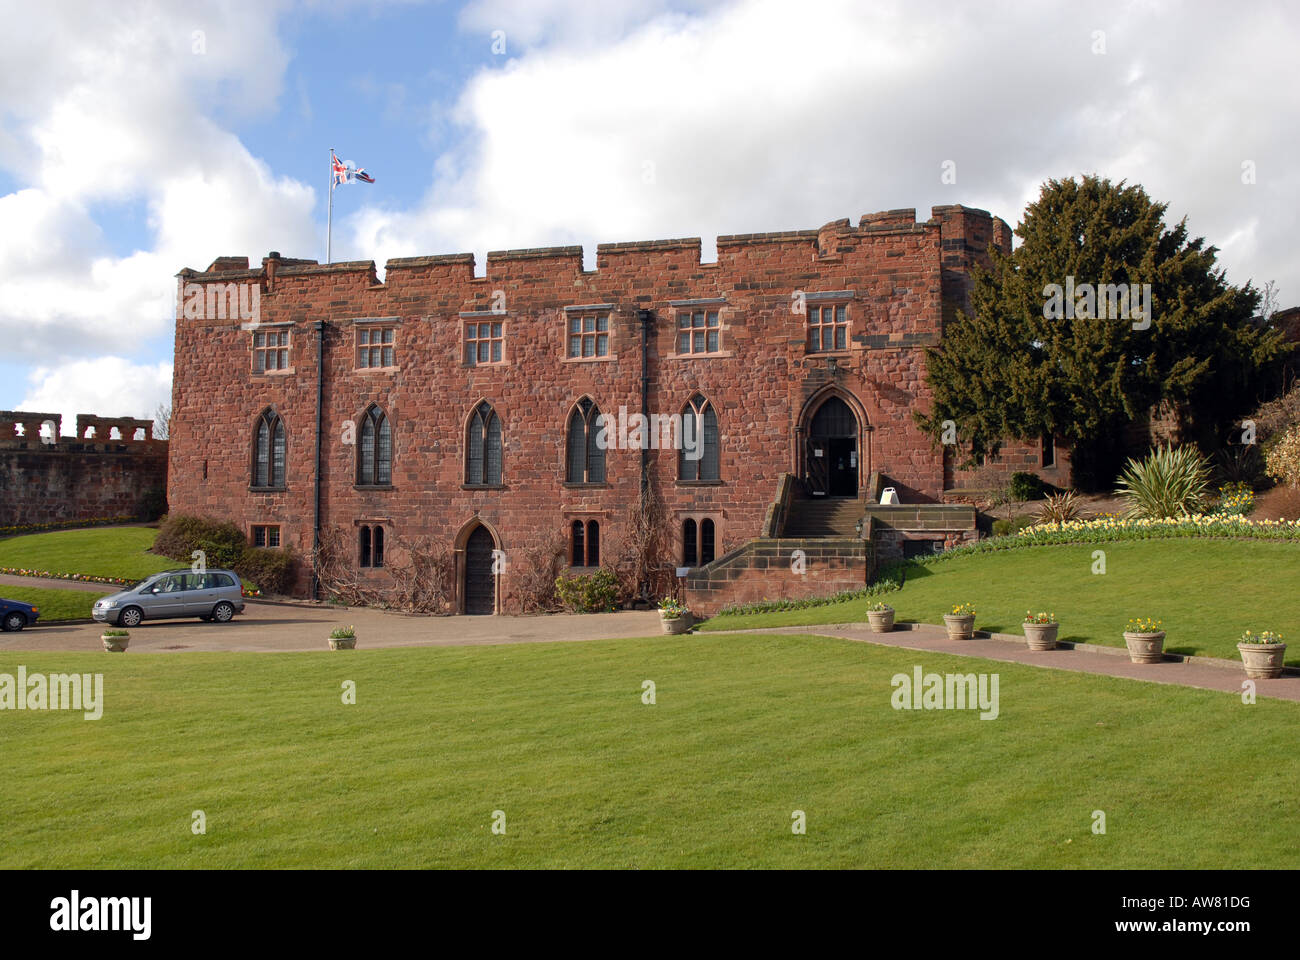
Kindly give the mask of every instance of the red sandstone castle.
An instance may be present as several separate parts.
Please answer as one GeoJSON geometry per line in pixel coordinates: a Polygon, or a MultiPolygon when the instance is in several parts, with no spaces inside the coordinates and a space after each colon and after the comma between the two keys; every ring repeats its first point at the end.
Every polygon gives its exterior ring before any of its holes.
{"type": "MultiPolygon", "coordinates": [[[[875,556],[939,547],[974,536],[974,511],[954,501],[954,456],[919,431],[912,414],[927,407],[924,348],[940,341],[945,321],[968,302],[971,266],[986,262],[989,245],[1010,249],[1009,226],[983,210],[939,206],[921,223],[912,209],[883,212],[810,230],[718,237],[716,263],[700,263],[700,239],[601,244],[595,270],[584,270],[580,246],[489,252],[484,276],[476,278],[473,254],[391,259],[380,283],[373,261],[321,264],[271,254],[254,270],[243,257],[220,257],[205,271],[180,271],[168,493],[171,510],[235,520],[258,546],[292,546],[304,559],[299,591],[313,590],[312,551],[323,531],[337,531],[354,552],[358,575],[381,590],[395,558],[388,545],[419,536],[455,551],[453,609],[465,613],[510,612],[520,565],[562,538],[568,564],[591,571],[620,538],[644,482],[658,495],[689,604],[703,614],[740,600],[829,592],[864,584],[875,556]],[[621,413],[690,417],[698,427],[697,451],[597,444],[599,419],[621,413]],[[888,486],[896,490],[896,505],[878,503],[888,486]]],[[[1049,438],[1038,446],[1005,448],[1000,463],[1067,485],[1068,463],[1049,438]]]]}

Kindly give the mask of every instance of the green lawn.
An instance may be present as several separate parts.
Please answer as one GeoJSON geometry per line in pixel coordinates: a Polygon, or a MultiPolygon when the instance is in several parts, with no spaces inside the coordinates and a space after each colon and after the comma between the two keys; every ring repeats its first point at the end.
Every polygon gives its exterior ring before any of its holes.
{"type": "Polygon", "coordinates": [[[865,607],[881,598],[895,607],[898,619],[942,624],[942,614],[959,602],[973,602],[977,610],[976,629],[1018,634],[1026,610],[1054,612],[1061,622],[1060,639],[1123,646],[1122,630],[1130,617],[1148,616],[1165,622],[1167,651],[1239,659],[1236,642],[1245,629],[1273,629],[1291,641],[1286,662],[1300,666],[1300,544],[1270,541],[1173,539],[1081,545],[1040,546],[958,557],[925,566],[907,564],[904,589],[869,600],[860,600],[771,614],[719,617],[703,625],[703,630],[730,630],[769,626],[866,621],[865,607]],[[1104,550],[1107,570],[1103,576],[1092,573],[1094,550],[1104,550]]]}
{"type": "Polygon", "coordinates": [[[38,608],[39,614],[38,624],[52,621],[90,618],[94,601],[115,591],[111,586],[105,586],[102,592],[96,592],[68,589],[46,589],[4,584],[0,586],[0,594],[6,598],[32,604],[38,608]]]}
{"type": "Polygon", "coordinates": [[[1292,797],[1300,769],[1294,738],[1300,705],[1269,699],[1247,706],[1235,695],[942,656],[810,636],[706,635],[625,641],[295,654],[0,654],[0,671],[103,671],[104,717],[23,711],[0,717],[0,867],[790,867],[1300,867],[1292,797]],[[890,678],[917,665],[936,672],[998,671],[1001,716],[988,721],[969,711],[894,711],[890,678]],[[341,704],[341,683],[356,681],[357,705],[341,704]],[[790,832],[794,810],[807,814],[807,835],[790,832]],[[207,835],[190,832],[195,809],[206,814],[207,835]],[[657,684],[657,704],[642,704],[642,682],[657,684]],[[1096,809],[1107,817],[1105,836],[1090,832],[1096,809]],[[505,813],[506,835],[490,832],[497,809],[505,813]]]}
{"type": "Polygon", "coordinates": [[[24,535],[0,540],[0,567],[34,569],[56,573],[73,573],[138,580],[160,571],[180,566],[177,561],[146,552],[158,534],[156,529],[145,527],[104,527],[24,535]]]}

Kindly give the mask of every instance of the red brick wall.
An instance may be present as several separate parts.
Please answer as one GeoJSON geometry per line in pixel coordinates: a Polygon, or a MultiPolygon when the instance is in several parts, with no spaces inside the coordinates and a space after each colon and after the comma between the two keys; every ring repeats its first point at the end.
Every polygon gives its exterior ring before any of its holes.
{"type": "Polygon", "coordinates": [[[917,429],[911,412],[926,406],[924,347],[938,340],[945,298],[963,296],[962,272],[1006,225],[979,211],[944,206],[927,223],[916,223],[913,211],[897,211],[790,233],[718,237],[718,262],[701,265],[698,239],[599,245],[595,271],[584,271],[579,247],[489,253],[484,277],[475,277],[472,254],[391,260],[381,284],[370,261],[323,266],[268,257],[259,269],[245,270],[239,257],[214,263],[224,273],[182,271],[182,281],[260,283],[261,323],[291,323],[290,373],[252,374],[251,333],[234,320],[177,319],[169,494],[172,510],[229,518],[240,524],[281,523],[284,543],[307,555],[311,547],[317,349],[312,322],[325,320],[322,524],[354,531],[358,522],[384,522],[391,537],[426,536],[456,546],[476,519],[490,525],[508,559],[501,595],[510,594],[510,563],[564,533],[573,516],[601,518],[604,544],[616,543],[627,507],[638,495],[640,456],[637,450],[608,450],[606,484],[594,489],[567,487],[564,482],[565,427],[571,406],[585,393],[607,414],[640,409],[639,308],[654,310],[657,326],[650,345],[650,412],[677,414],[696,391],[711,400],[719,417],[722,482],[714,486],[678,483],[675,451],[650,452],[673,531],[687,515],[717,517],[717,556],[757,536],[781,474],[799,471],[799,430],[811,398],[836,391],[860,411],[869,426],[860,438],[862,484],[873,470],[882,470],[909,500],[937,500],[943,492],[943,457],[917,429]],[[353,485],[356,447],[342,443],[343,429],[373,401],[383,406],[395,427],[392,490],[360,490],[353,485]],[[793,291],[850,291],[851,345],[830,370],[826,356],[807,354],[805,318],[790,309],[793,291]],[[465,422],[480,399],[491,401],[504,426],[504,489],[464,489],[465,422]],[[269,405],[283,417],[288,433],[287,489],[277,494],[249,491],[254,419],[269,405]],[[676,300],[721,297],[722,354],[702,359],[674,359],[676,300]],[[564,306],[612,303],[611,361],[565,361],[564,306]],[[462,364],[461,312],[492,309],[498,290],[505,295],[505,363],[470,368],[462,364]],[[365,317],[398,317],[396,371],[355,370],[353,320],[365,317]]]}

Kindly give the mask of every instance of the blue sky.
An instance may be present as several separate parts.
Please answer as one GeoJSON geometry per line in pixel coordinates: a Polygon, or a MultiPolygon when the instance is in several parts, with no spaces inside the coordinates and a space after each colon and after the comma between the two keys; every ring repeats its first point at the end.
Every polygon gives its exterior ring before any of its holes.
{"type": "Polygon", "coordinates": [[[1283,306],[1300,302],[1300,273],[1293,251],[1300,185],[1294,124],[1300,93],[1287,67],[1300,34],[1300,13],[1284,1],[1237,5],[1147,0],[1098,4],[860,0],[472,0],[466,3],[365,0],[124,0],[110,4],[78,0],[40,6],[0,0],[0,199],[0,408],[145,416],[170,397],[173,276],[183,266],[202,268],[219,255],[324,257],[329,147],[376,176],[376,184],[343,187],[335,194],[335,260],[474,251],[539,245],[614,241],[700,235],[707,260],[717,233],[804,228],[877,210],[958,202],[991,210],[1014,224],[1044,179],[1091,173],[1140,183],[1217,247],[1232,282],[1277,280],[1283,306]],[[1254,164],[1255,182],[1243,183],[1242,163],[1254,164]],[[951,161],[957,183],[939,178],[951,161]]]}

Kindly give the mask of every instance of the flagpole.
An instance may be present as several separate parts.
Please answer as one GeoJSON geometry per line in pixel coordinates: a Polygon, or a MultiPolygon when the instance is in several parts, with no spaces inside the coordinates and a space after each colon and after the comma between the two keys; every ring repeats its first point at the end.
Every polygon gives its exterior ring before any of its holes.
{"type": "Polygon", "coordinates": [[[330,150],[331,159],[330,166],[330,179],[328,205],[327,220],[327,264],[332,263],[332,199],[334,184],[334,151],[332,147],[330,150]]]}

